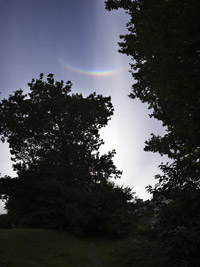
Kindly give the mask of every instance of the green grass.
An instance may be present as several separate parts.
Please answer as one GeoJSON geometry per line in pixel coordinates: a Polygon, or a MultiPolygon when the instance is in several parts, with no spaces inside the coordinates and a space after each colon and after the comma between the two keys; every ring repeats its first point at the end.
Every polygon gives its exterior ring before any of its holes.
{"type": "Polygon", "coordinates": [[[76,267],[91,267],[100,266],[98,260],[102,266],[111,267],[113,262],[112,255],[113,250],[117,244],[117,241],[104,238],[76,238],[64,232],[60,231],[33,229],[0,229],[0,266],[3,267],[76,267]]]}

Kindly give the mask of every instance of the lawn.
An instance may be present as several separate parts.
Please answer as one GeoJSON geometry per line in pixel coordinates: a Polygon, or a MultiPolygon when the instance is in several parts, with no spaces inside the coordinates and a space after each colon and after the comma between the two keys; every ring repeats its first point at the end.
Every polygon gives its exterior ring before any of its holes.
{"type": "Polygon", "coordinates": [[[34,229],[0,229],[0,266],[3,267],[73,267],[91,267],[95,266],[110,267],[112,266],[112,252],[119,241],[105,238],[77,238],[68,234],[68,233],[61,231],[34,229]]]}

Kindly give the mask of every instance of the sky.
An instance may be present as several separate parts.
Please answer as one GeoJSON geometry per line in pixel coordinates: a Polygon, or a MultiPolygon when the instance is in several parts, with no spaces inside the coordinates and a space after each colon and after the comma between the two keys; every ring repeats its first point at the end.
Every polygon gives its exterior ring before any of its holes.
{"type": "MultiPolygon", "coordinates": [[[[130,58],[118,52],[119,35],[127,33],[125,25],[129,18],[122,10],[109,12],[105,9],[104,0],[0,0],[0,34],[1,38],[0,47],[0,99],[7,98],[12,92],[22,88],[26,93],[28,89],[27,83],[34,78],[39,78],[40,73],[48,74],[53,72],[55,80],[69,80],[73,83],[72,92],[82,93],[85,97],[94,91],[105,96],[111,96],[115,112],[106,128],[101,130],[101,135],[105,143],[100,152],[105,153],[109,150],[115,149],[117,153],[114,159],[116,166],[123,171],[122,179],[116,181],[119,185],[130,186],[139,198],[147,199],[151,197],[145,190],[146,185],[154,185],[156,181],[153,177],[159,172],[158,165],[167,160],[159,155],[143,151],[144,141],[149,139],[152,132],[163,135],[164,131],[161,124],[148,116],[150,112],[146,105],[137,100],[132,100],[128,96],[131,91],[131,87],[134,81],[129,71],[130,58]]],[[[15,176],[12,167],[8,145],[0,143],[0,174],[15,176]]],[[[3,203],[0,203],[0,212],[3,212],[3,203]]]]}

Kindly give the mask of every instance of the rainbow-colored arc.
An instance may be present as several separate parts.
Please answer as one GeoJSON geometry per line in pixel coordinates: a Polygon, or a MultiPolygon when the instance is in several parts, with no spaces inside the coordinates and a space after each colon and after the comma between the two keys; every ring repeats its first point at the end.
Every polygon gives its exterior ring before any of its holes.
{"type": "Polygon", "coordinates": [[[86,75],[97,76],[108,76],[113,74],[120,70],[119,68],[115,69],[98,70],[86,70],[79,68],[76,67],[68,64],[62,60],[59,59],[59,62],[63,65],[68,69],[75,72],[86,75]]]}

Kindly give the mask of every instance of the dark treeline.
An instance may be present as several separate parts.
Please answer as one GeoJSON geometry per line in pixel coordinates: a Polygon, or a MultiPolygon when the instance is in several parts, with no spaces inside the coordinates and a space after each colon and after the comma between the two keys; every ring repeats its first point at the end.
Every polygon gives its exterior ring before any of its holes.
{"type": "Polygon", "coordinates": [[[92,94],[85,98],[80,94],[71,93],[72,85],[69,81],[65,84],[54,80],[53,74],[48,74],[47,81],[43,81],[43,73],[38,80],[33,80],[28,84],[30,91],[26,94],[21,90],[17,90],[6,99],[2,100],[0,104],[0,128],[1,140],[9,143],[10,151],[14,162],[13,167],[17,173],[17,177],[13,178],[7,176],[0,178],[0,189],[1,197],[6,199],[7,216],[11,224],[19,227],[38,227],[56,229],[63,229],[77,234],[92,233],[108,233],[123,236],[130,232],[133,227],[133,201],[134,195],[130,188],[124,188],[115,184],[112,180],[121,177],[121,171],[117,170],[113,162],[114,150],[100,156],[99,149],[103,143],[98,130],[105,126],[113,113],[113,108],[110,97],[104,97],[100,95],[92,94]]]}
{"type": "Polygon", "coordinates": [[[136,82],[132,86],[131,98],[138,98],[143,102],[148,104],[151,112],[150,116],[160,120],[166,128],[166,134],[162,136],[153,135],[146,143],[145,150],[166,155],[170,158],[170,163],[160,165],[163,174],[156,176],[158,182],[154,188],[148,187],[149,191],[153,194],[153,200],[156,206],[156,214],[155,227],[157,234],[159,246],[155,244],[155,250],[144,245],[144,258],[137,261],[136,245],[132,250],[133,255],[129,254],[129,261],[120,266],[177,266],[191,267],[200,266],[200,143],[200,25],[200,1],[192,0],[106,0],[106,7],[109,11],[113,9],[123,8],[130,17],[130,21],[127,24],[128,33],[121,37],[120,52],[132,57],[131,66],[132,75],[136,82]]]}

